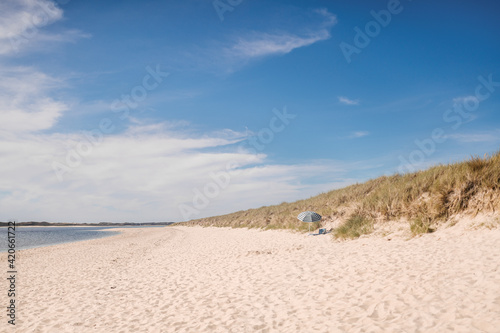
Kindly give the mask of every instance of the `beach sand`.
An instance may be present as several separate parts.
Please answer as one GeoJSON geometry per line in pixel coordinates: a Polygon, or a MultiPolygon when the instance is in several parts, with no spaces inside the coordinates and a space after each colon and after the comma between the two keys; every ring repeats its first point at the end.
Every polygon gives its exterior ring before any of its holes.
{"type": "MultiPolygon", "coordinates": [[[[17,332],[396,332],[500,332],[500,230],[466,230],[455,227],[409,240],[368,237],[346,242],[333,241],[330,235],[314,237],[291,232],[191,227],[124,229],[122,234],[105,238],[18,251],[17,310],[17,332]]],[[[6,302],[7,280],[3,279],[1,295],[2,307],[6,302]]],[[[13,331],[2,314],[1,332],[13,331]]],[[[7,266],[6,254],[2,253],[0,262],[7,266]]]]}

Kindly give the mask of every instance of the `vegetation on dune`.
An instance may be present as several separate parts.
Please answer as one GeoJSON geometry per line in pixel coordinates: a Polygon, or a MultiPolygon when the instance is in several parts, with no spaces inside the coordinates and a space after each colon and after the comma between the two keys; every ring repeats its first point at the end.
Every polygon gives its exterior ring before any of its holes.
{"type": "MultiPolygon", "coordinates": [[[[463,162],[446,165],[439,165],[426,170],[412,173],[384,176],[362,183],[335,190],[307,199],[289,203],[246,210],[224,215],[189,221],[183,224],[225,227],[243,227],[254,228],[307,230],[307,224],[299,222],[296,218],[300,212],[310,210],[318,212],[326,219],[342,218],[346,228],[334,231],[340,235],[349,234],[355,235],[365,233],[368,221],[384,221],[400,219],[408,219],[413,235],[432,231],[429,225],[438,223],[455,214],[465,212],[494,211],[500,208],[500,153],[491,156],[473,157],[463,162]]],[[[320,222],[311,227],[320,227],[320,222]]]]}
{"type": "Polygon", "coordinates": [[[337,228],[333,230],[334,237],[342,239],[348,239],[357,238],[365,234],[369,234],[373,231],[374,225],[374,221],[366,216],[358,215],[353,215],[345,221],[342,225],[337,228]]]}
{"type": "Polygon", "coordinates": [[[430,233],[434,231],[435,230],[430,227],[431,222],[430,220],[421,218],[416,218],[410,222],[410,229],[413,236],[414,236],[425,233],[430,233]]]}

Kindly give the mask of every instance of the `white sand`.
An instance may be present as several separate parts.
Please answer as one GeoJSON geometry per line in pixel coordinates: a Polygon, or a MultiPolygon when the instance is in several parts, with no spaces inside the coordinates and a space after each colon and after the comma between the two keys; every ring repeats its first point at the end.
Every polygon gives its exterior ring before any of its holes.
{"type": "MultiPolygon", "coordinates": [[[[125,229],[123,234],[107,238],[20,251],[18,291],[18,332],[408,332],[500,332],[500,229],[461,232],[445,230],[408,241],[370,237],[348,242],[333,242],[330,236],[313,237],[281,231],[265,231],[238,229],[169,227],[142,229],[125,229]]],[[[10,332],[3,314],[0,332],[10,332]]],[[[5,302],[5,280],[1,292],[2,307],[5,302]]],[[[0,255],[0,262],[6,264],[6,253],[0,255]]]]}

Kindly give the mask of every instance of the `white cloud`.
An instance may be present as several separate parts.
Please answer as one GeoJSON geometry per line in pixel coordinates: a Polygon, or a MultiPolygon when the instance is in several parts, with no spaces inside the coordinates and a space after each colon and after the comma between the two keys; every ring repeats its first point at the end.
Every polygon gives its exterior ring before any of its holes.
{"type": "Polygon", "coordinates": [[[48,33],[43,30],[44,27],[62,19],[63,15],[63,11],[52,1],[44,0],[5,0],[0,3],[0,55],[16,54],[21,51],[32,48],[39,47],[46,48],[48,42],[71,42],[79,38],[86,38],[90,36],[77,30],[70,30],[59,33],[48,33]]]}
{"type": "MultiPolygon", "coordinates": [[[[109,221],[157,221],[182,220],[183,216],[178,208],[180,204],[192,204],[196,189],[204,191],[205,186],[213,181],[210,175],[224,173],[229,164],[237,164],[241,171],[231,177],[229,184],[192,218],[219,214],[237,210],[304,198],[326,190],[324,181],[319,184],[307,180],[312,177],[321,177],[336,185],[349,168],[335,161],[314,161],[300,165],[285,165],[269,164],[264,154],[236,148],[237,144],[253,133],[225,129],[208,133],[196,133],[187,122],[158,123],[130,117],[127,130],[119,133],[115,132],[106,135],[94,132],[94,137],[91,141],[82,133],[58,133],[40,130],[52,129],[68,105],[50,97],[65,83],[30,68],[16,68],[8,70],[2,69],[3,79],[0,83],[0,153],[3,162],[0,167],[0,220],[15,218],[22,221],[35,220],[82,222],[109,221]],[[64,181],[59,180],[54,168],[58,170],[64,181]]],[[[115,118],[110,114],[102,117],[115,118]]]]}
{"type": "Polygon", "coordinates": [[[83,38],[90,38],[92,34],[82,32],[82,31],[74,29],[70,29],[60,33],[46,34],[48,33],[41,34],[38,38],[39,42],[43,43],[50,42],[66,42],[73,43],[77,40],[83,38]]]}
{"type": "MultiPolygon", "coordinates": [[[[0,165],[0,220],[15,218],[22,221],[39,220],[81,222],[104,221],[138,221],[183,220],[179,205],[192,203],[195,189],[204,190],[205,185],[213,181],[210,174],[224,172],[229,163],[240,165],[241,172],[231,177],[230,185],[224,189],[192,218],[200,217],[290,200],[294,200],[323,191],[324,184],[302,184],[310,175],[326,177],[341,176],[344,172],[338,163],[322,161],[301,165],[277,165],[267,163],[265,155],[234,147],[253,133],[225,129],[208,133],[196,133],[187,122],[154,123],[143,119],[129,118],[126,131],[106,134],[94,131],[91,140],[82,133],[58,133],[44,130],[52,129],[68,107],[68,103],[50,97],[66,83],[28,67],[17,67],[9,69],[0,68],[0,155],[3,161],[0,165]],[[61,183],[54,167],[62,178],[61,183]]],[[[114,119],[112,113],[102,116],[114,119]]]]}
{"type": "Polygon", "coordinates": [[[347,105],[359,105],[359,100],[353,100],[346,97],[340,96],[339,95],[338,99],[340,103],[347,105]]]}
{"type": "MultiPolygon", "coordinates": [[[[30,67],[0,67],[0,153],[2,160],[0,168],[0,220],[17,219],[21,221],[34,220],[81,222],[112,221],[159,221],[182,220],[178,204],[192,203],[195,188],[201,190],[214,179],[209,175],[224,172],[229,164],[238,164],[240,172],[231,177],[229,186],[221,190],[195,218],[301,198],[326,190],[324,184],[305,183],[311,175],[332,180],[331,184],[337,184],[346,169],[341,164],[330,161],[315,161],[300,165],[284,165],[268,164],[265,154],[236,149],[235,145],[251,134],[226,129],[202,134],[194,132],[185,122],[165,123],[153,123],[129,117],[126,131],[94,135],[94,144],[82,133],[55,133],[53,128],[68,109],[83,106],[53,97],[67,83],[30,67]],[[59,168],[62,183],[54,170],[55,166],[59,168]]],[[[48,0],[9,0],[0,3],[0,54],[10,55],[52,42],[68,42],[88,35],[75,30],[53,33],[43,32],[43,27],[62,19],[63,11],[48,0]]],[[[319,27],[295,33],[255,33],[241,38],[227,49],[236,62],[277,54],[284,54],[330,37],[328,28],[336,22],[335,17],[325,10],[320,10],[315,13],[323,18],[319,27]]],[[[95,115],[108,105],[104,100],[88,104],[95,115]]],[[[174,98],[186,98],[185,92],[174,98]]]]}
{"type": "Polygon", "coordinates": [[[322,17],[324,18],[324,22],[321,24],[325,27],[330,27],[336,24],[337,22],[337,20],[336,15],[333,14],[328,11],[328,9],[324,8],[320,8],[313,11],[322,17]]]}
{"type": "Polygon", "coordinates": [[[100,144],[93,146],[82,146],[83,136],[76,134],[43,134],[3,135],[0,144],[0,153],[6,163],[0,164],[0,172],[3,176],[0,180],[0,220],[14,218],[24,220],[77,221],[140,221],[179,220],[183,218],[179,210],[179,204],[192,204],[195,188],[203,192],[205,185],[213,181],[210,175],[224,173],[229,162],[240,166],[241,172],[231,177],[229,186],[225,188],[204,207],[193,218],[302,198],[325,190],[324,184],[310,185],[301,183],[311,176],[340,177],[344,172],[343,165],[330,161],[318,161],[300,165],[270,165],[266,163],[266,155],[237,150],[232,145],[240,140],[244,134],[230,131],[209,133],[201,136],[186,135],[182,132],[160,131],[156,128],[144,128],[140,131],[133,129],[124,133],[105,136],[100,144]],[[67,153],[79,147],[87,153],[81,155],[81,163],[69,169],[60,183],[52,167],[54,161],[67,165],[67,153]],[[208,148],[226,148],[221,151],[205,150],[208,148]]]}
{"type": "Polygon", "coordinates": [[[216,42],[205,48],[199,47],[195,52],[188,55],[183,54],[182,59],[189,59],[190,65],[197,63],[196,67],[211,71],[215,70],[217,73],[221,73],[233,72],[252,61],[266,57],[284,55],[289,53],[299,48],[306,47],[321,41],[331,38],[330,28],[337,23],[336,16],[330,13],[325,9],[318,9],[307,13],[302,13],[296,25],[287,29],[264,31],[238,32],[238,35],[232,38],[228,41],[216,42]]]}
{"type": "Polygon", "coordinates": [[[34,27],[42,27],[52,23],[62,18],[63,14],[62,10],[55,5],[54,2],[45,0],[5,0],[0,3],[0,10],[2,18],[0,25],[0,39],[7,39],[26,32],[34,27]]]}
{"type": "Polygon", "coordinates": [[[349,137],[350,138],[360,138],[366,136],[370,134],[368,131],[356,131],[352,133],[349,137]]]}
{"type": "Polygon", "coordinates": [[[17,67],[15,68],[0,68],[0,76],[3,78],[0,81],[0,132],[27,132],[48,129],[52,127],[67,108],[65,104],[48,96],[48,92],[59,86],[60,82],[56,79],[28,67],[17,67]]]}
{"type": "Polygon", "coordinates": [[[254,33],[252,36],[244,38],[240,38],[237,43],[227,50],[230,56],[244,59],[248,59],[277,54],[286,54],[297,48],[307,46],[322,40],[328,39],[331,36],[327,30],[320,30],[314,34],[307,36],[299,36],[291,34],[280,34],[254,33]]]}
{"type": "Polygon", "coordinates": [[[499,141],[500,139],[500,131],[495,131],[497,132],[483,133],[473,133],[451,134],[446,137],[450,138],[460,142],[468,143],[485,142],[492,142],[499,141]]]}
{"type": "Polygon", "coordinates": [[[323,8],[314,11],[314,13],[321,17],[321,23],[318,27],[307,32],[299,33],[272,33],[254,32],[246,36],[238,38],[235,44],[226,49],[227,56],[244,59],[249,59],[274,55],[280,55],[289,53],[295,49],[311,45],[319,41],[325,40],[330,38],[329,28],[337,23],[336,16],[328,12],[328,10],[323,8]]]}

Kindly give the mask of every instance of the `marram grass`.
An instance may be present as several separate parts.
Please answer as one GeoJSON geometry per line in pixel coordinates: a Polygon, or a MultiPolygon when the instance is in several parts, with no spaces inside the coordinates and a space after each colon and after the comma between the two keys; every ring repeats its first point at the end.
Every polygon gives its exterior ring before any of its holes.
{"type": "Polygon", "coordinates": [[[374,224],[373,220],[368,217],[360,215],[353,215],[345,221],[342,225],[332,231],[335,238],[346,239],[350,239],[357,238],[365,234],[369,234],[373,232],[374,224]]]}
{"type": "MultiPolygon", "coordinates": [[[[328,192],[303,200],[241,211],[225,215],[199,219],[183,223],[187,225],[198,225],[224,227],[241,227],[271,229],[291,229],[306,232],[308,225],[297,220],[297,216],[300,212],[309,210],[316,211],[326,219],[340,218],[348,221],[356,216],[363,216],[366,220],[375,219],[379,222],[400,219],[407,219],[414,234],[429,232],[429,224],[438,224],[454,214],[465,212],[494,211],[500,209],[500,152],[491,156],[473,157],[465,161],[446,165],[437,165],[426,170],[412,173],[384,176],[361,183],[328,192]]],[[[316,223],[310,228],[318,228],[321,223],[316,223]]]]}

